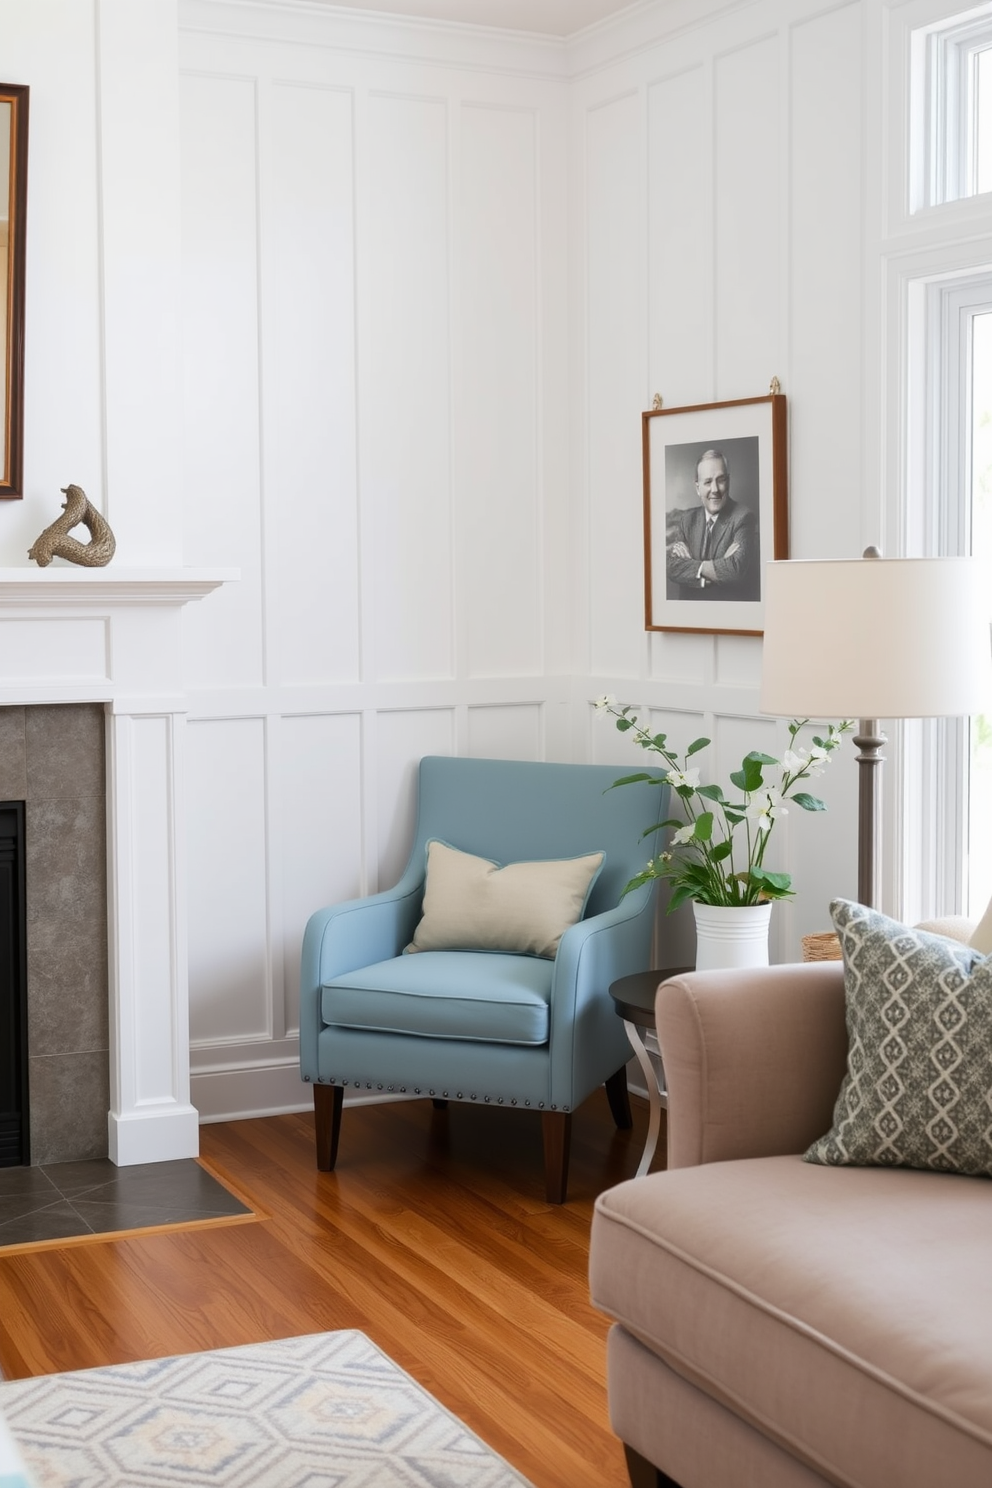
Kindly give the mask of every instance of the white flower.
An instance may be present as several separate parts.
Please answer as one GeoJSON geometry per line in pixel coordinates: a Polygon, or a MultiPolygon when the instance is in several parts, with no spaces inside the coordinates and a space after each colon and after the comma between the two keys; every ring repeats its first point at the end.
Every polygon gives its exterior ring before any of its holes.
{"type": "Polygon", "coordinates": [[[769,831],[775,818],[788,814],[787,808],[781,804],[782,799],[781,792],[774,788],[768,788],[756,793],[745,810],[745,815],[756,823],[757,829],[762,832],[769,831]]]}
{"type": "Polygon", "coordinates": [[[615,709],[619,706],[616,697],[611,694],[604,694],[594,700],[594,706],[600,716],[611,709],[615,709]]]}
{"type": "Polygon", "coordinates": [[[674,831],[672,838],[672,844],[684,845],[693,839],[695,832],[695,823],[690,823],[674,831]]]}
{"type": "Polygon", "coordinates": [[[783,768],[789,772],[803,769],[809,758],[808,752],[805,748],[801,748],[796,751],[787,750],[783,756],[781,763],[783,768]]]}
{"type": "Polygon", "coordinates": [[[677,788],[686,787],[694,789],[699,785],[699,768],[693,768],[683,772],[675,770],[670,770],[665,777],[668,783],[677,788]]]}
{"type": "Polygon", "coordinates": [[[815,744],[810,751],[810,755],[811,759],[829,762],[829,753],[826,748],[815,744]]]}

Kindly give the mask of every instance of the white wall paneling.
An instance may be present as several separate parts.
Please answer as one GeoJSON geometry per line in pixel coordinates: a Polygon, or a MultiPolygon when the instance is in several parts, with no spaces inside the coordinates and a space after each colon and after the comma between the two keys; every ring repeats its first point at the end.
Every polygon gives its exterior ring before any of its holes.
{"type": "Polygon", "coordinates": [[[647,90],[648,298],[650,341],[649,388],[662,395],[669,407],[711,401],[714,378],[714,231],[712,67],[701,61],[681,72],[649,83],[647,90]]]}
{"type": "Polygon", "coordinates": [[[262,605],[259,387],[257,82],[251,77],[187,73],[181,79],[182,162],[183,452],[184,552],[187,563],[235,563],[241,570],[241,583],[229,587],[208,610],[186,616],[188,685],[261,683],[264,672],[262,605]]]}
{"type": "Polygon", "coordinates": [[[308,1104],[295,1073],[299,948],[307,915],[324,903],[393,884],[409,853],[416,760],[425,753],[570,754],[569,686],[547,666],[549,628],[560,667],[572,592],[560,545],[544,541],[552,501],[560,534],[566,471],[564,269],[565,90],[542,43],[508,46],[502,70],[481,66],[471,32],[450,56],[451,35],[437,32],[438,57],[417,55],[423,29],[271,8],[260,36],[252,6],[184,4],[180,45],[183,127],[183,257],[187,558],[224,553],[242,567],[242,585],[187,625],[191,698],[194,911],[190,953],[194,1095],[207,1119],[258,1109],[308,1104]]]}
{"type": "Polygon", "coordinates": [[[465,614],[464,668],[471,676],[540,673],[543,660],[542,627],[543,526],[539,431],[542,408],[539,372],[541,363],[538,115],[536,111],[463,105],[459,115],[457,296],[459,335],[455,351],[455,470],[459,536],[455,582],[465,614]]]}
{"type": "Polygon", "coordinates": [[[191,1034],[193,1048],[267,1040],[273,1032],[269,935],[269,892],[265,814],[266,792],[265,728],[261,719],[214,720],[189,724],[188,777],[190,864],[190,962],[191,1034]]]}
{"type": "Polygon", "coordinates": [[[748,44],[713,59],[715,178],[714,242],[716,258],[715,289],[716,397],[723,399],[766,391],[769,379],[782,368],[781,287],[786,255],[780,162],[783,145],[780,96],[784,85],[781,42],[777,34],[757,37],[748,44]]]}
{"type": "Polygon", "coordinates": [[[531,703],[506,706],[475,706],[468,709],[468,726],[467,753],[472,757],[487,758],[538,760],[543,757],[542,743],[543,735],[540,706],[531,703]]]}
{"type": "Polygon", "coordinates": [[[397,680],[454,674],[451,454],[451,291],[449,111],[445,98],[372,93],[363,104],[361,123],[367,137],[359,186],[360,236],[360,409],[362,486],[371,516],[369,527],[375,571],[374,664],[376,675],[397,680]]]}
{"type": "MultiPolygon", "coordinates": [[[[900,310],[884,297],[899,257],[987,233],[981,201],[906,218],[899,63],[888,45],[911,9],[881,0],[657,0],[568,42],[326,8],[217,0],[0,1],[7,76],[32,84],[25,499],[0,510],[0,561],[19,564],[71,479],[108,501],[123,563],[151,563],[179,548],[186,563],[238,565],[242,577],[184,616],[185,652],[172,703],[188,715],[188,811],[194,1091],[206,1117],[306,1104],[295,1080],[296,957],[308,908],[394,882],[410,844],[414,761],[428,751],[623,759],[622,740],[592,729],[587,699],[607,690],[679,725],[703,718],[720,762],[783,732],[757,715],[758,641],[643,632],[640,414],[658,390],[668,406],[759,394],[777,373],[790,402],[792,552],[801,557],[859,550],[881,513],[899,510],[900,310]]],[[[780,920],[782,950],[826,924],[828,897],[855,890],[855,817],[841,760],[823,782],[830,816],[786,821],[775,861],[794,873],[800,894],[780,920]]],[[[68,651],[74,669],[109,670],[89,614],[68,651]]],[[[135,747],[153,757],[162,742],[151,720],[135,747]]],[[[61,696],[87,690],[80,678],[44,681],[61,696]]],[[[57,664],[32,637],[38,663],[57,664]]]]}
{"type": "MultiPolygon", "coordinates": [[[[163,522],[163,513],[174,508],[177,434],[181,422],[179,341],[177,320],[180,218],[180,171],[178,90],[178,34],[174,0],[153,0],[136,7],[128,0],[95,0],[99,87],[98,113],[101,279],[103,323],[103,424],[105,492],[96,483],[99,470],[73,469],[65,478],[81,483],[110,521],[119,547],[134,564],[179,564],[182,560],[182,529],[178,521],[163,522]],[[140,336],[141,358],[136,357],[135,336],[140,336]]],[[[29,233],[35,233],[32,199],[29,233]]],[[[62,24],[49,13],[52,28],[62,24]]]]}
{"type": "Polygon", "coordinates": [[[640,499],[640,412],[645,395],[645,219],[643,195],[643,99],[638,91],[627,89],[590,106],[581,119],[585,187],[582,225],[585,268],[584,305],[586,386],[584,435],[587,458],[588,516],[588,597],[591,637],[589,665],[591,671],[622,674],[636,670],[643,650],[642,541],[642,507],[640,499]]]}
{"type": "Polygon", "coordinates": [[[858,347],[863,315],[863,240],[862,203],[864,194],[861,7],[849,4],[811,18],[791,28],[791,75],[789,141],[789,219],[790,269],[788,374],[804,396],[791,404],[792,555],[798,557],[856,557],[861,551],[861,468],[864,433],[863,362],[855,353],[844,376],[824,349],[836,346],[858,347]],[[828,140],[824,134],[823,121],[829,110],[832,122],[828,140]]]}
{"type": "Polygon", "coordinates": [[[264,278],[263,333],[265,350],[263,388],[265,480],[269,561],[267,592],[279,622],[271,634],[274,679],[302,685],[358,679],[360,672],[360,602],[355,381],[354,100],[350,90],[277,82],[262,95],[269,112],[269,129],[263,129],[264,278]]]}

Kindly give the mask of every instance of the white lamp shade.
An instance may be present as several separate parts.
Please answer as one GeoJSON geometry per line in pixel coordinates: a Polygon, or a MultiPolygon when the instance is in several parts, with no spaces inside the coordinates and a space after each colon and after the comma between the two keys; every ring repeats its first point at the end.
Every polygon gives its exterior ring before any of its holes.
{"type": "Polygon", "coordinates": [[[896,719],[901,718],[975,715],[992,706],[988,580],[977,560],[969,558],[892,559],[864,558],[850,561],[779,561],[765,565],[763,662],[760,707],[763,712],[788,717],[896,719]]]}

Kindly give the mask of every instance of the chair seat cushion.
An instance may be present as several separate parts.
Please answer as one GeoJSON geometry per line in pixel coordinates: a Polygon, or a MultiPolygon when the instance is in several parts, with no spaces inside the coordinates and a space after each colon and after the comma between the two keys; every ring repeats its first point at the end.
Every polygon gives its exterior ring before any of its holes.
{"type": "Polygon", "coordinates": [[[405,955],[364,967],[330,980],[321,988],[321,1013],[324,1024],[437,1038],[529,1045],[547,1044],[549,1034],[549,1004],[554,963],[545,959],[519,955],[478,952],[424,952],[414,956],[405,955]]]}
{"type": "Polygon", "coordinates": [[[984,1486],[992,1482],[992,1269],[989,1264],[992,1184],[988,1179],[896,1169],[810,1166],[797,1155],[722,1162],[661,1173],[620,1185],[598,1199],[590,1254],[594,1302],[683,1376],[835,1483],[857,1484],[862,1488],[933,1488],[937,1483],[984,1486]]]}

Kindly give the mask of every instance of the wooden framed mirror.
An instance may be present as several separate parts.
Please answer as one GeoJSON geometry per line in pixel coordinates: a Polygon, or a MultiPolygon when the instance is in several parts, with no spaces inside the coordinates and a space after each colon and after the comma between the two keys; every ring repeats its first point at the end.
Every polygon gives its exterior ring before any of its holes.
{"type": "Polygon", "coordinates": [[[23,496],[24,338],[28,122],[29,87],[0,83],[0,285],[0,345],[4,349],[0,364],[0,404],[3,414],[0,454],[0,499],[15,499],[23,496]]]}

